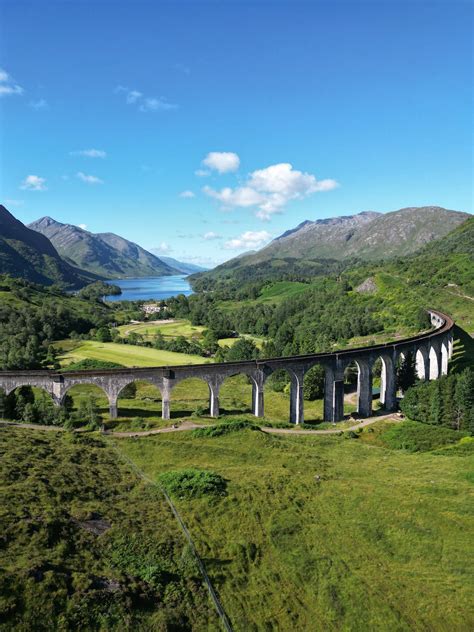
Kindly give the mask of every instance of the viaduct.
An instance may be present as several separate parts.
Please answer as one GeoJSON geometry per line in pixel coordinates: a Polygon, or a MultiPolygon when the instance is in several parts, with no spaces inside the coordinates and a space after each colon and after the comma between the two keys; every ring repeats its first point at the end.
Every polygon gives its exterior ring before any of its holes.
{"type": "Polygon", "coordinates": [[[170,419],[170,401],[172,389],[181,381],[188,378],[200,378],[208,384],[210,415],[216,418],[219,414],[219,394],[221,386],[226,378],[239,374],[247,375],[252,385],[252,412],[257,417],[264,416],[264,383],[273,372],[283,369],[288,372],[290,379],[290,402],[289,421],[298,425],[304,421],[303,382],[305,373],[317,364],[325,368],[324,421],[337,422],[343,418],[344,392],[344,369],[354,361],[358,370],[357,399],[357,412],[362,417],[370,417],[372,412],[372,372],[375,361],[380,357],[382,366],[380,400],[387,412],[396,409],[396,370],[399,359],[411,354],[415,358],[418,377],[423,380],[436,379],[448,371],[448,361],[452,355],[454,322],[449,316],[434,310],[428,310],[433,328],[417,336],[375,346],[350,349],[329,353],[323,353],[249,361],[166,367],[132,368],[62,372],[40,370],[30,371],[0,372],[0,387],[7,394],[19,387],[27,385],[43,389],[51,395],[55,404],[61,405],[69,389],[75,385],[92,384],[101,387],[108,399],[111,418],[117,418],[117,401],[121,391],[130,383],[139,380],[147,381],[158,388],[162,397],[162,419],[170,419]]]}

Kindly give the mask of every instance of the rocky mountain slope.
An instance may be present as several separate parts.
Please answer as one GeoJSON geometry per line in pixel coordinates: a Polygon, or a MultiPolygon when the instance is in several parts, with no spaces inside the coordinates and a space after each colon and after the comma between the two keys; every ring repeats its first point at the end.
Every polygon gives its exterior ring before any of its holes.
{"type": "Polygon", "coordinates": [[[0,204],[0,273],[24,278],[30,281],[47,285],[58,283],[71,288],[76,288],[97,280],[97,276],[78,269],[69,263],[63,260],[47,237],[27,227],[13,216],[4,206],[0,204]]]}
{"type": "Polygon", "coordinates": [[[352,215],[304,222],[295,228],[287,231],[258,252],[235,258],[223,264],[207,274],[212,275],[227,276],[235,271],[250,267],[266,269],[279,267],[287,269],[294,263],[296,269],[301,273],[306,266],[310,269],[314,261],[323,260],[341,261],[354,258],[358,258],[364,261],[374,261],[408,255],[418,251],[431,241],[441,238],[471,217],[469,214],[432,206],[406,208],[384,214],[370,211],[352,215]]]}
{"type": "Polygon", "coordinates": [[[92,233],[77,226],[61,223],[50,217],[44,217],[28,225],[29,227],[45,236],[50,240],[61,256],[81,268],[106,278],[161,276],[177,274],[176,270],[136,244],[113,233],[92,233]]]}

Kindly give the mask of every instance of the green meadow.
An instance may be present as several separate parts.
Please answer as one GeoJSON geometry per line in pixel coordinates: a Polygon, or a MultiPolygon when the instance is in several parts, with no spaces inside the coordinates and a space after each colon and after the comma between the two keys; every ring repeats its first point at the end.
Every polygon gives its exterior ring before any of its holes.
{"type": "Polygon", "coordinates": [[[140,334],[145,338],[151,338],[160,332],[166,338],[173,338],[181,336],[188,338],[201,338],[205,327],[192,325],[188,320],[182,319],[178,319],[171,322],[166,322],[162,323],[155,321],[151,323],[147,322],[136,324],[132,324],[122,325],[117,328],[122,336],[126,336],[132,333],[140,334]]]}
{"type": "MultiPolygon", "coordinates": [[[[345,436],[275,436],[256,430],[245,430],[212,437],[195,436],[193,431],[131,440],[114,440],[117,446],[153,479],[166,472],[195,468],[214,472],[227,480],[227,495],[217,498],[180,498],[178,494],[174,499],[190,530],[236,631],[325,631],[329,630],[428,631],[471,631],[474,626],[474,489],[473,442],[443,449],[434,441],[435,450],[416,452],[388,448],[394,442],[392,425],[381,422],[378,429],[345,436]]],[[[404,424],[398,424],[403,434],[404,424]]]]}
{"type": "MultiPolygon", "coordinates": [[[[88,358],[115,362],[127,367],[167,366],[172,365],[201,364],[206,362],[205,358],[195,355],[184,354],[134,345],[88,340],[73,344],[66,344],[66,350],[60,356],[60,362],[63,367],[71,363],[88,358]]],[[[57,347],[61,348],[61,343],[58,343],[57,347]]]]}

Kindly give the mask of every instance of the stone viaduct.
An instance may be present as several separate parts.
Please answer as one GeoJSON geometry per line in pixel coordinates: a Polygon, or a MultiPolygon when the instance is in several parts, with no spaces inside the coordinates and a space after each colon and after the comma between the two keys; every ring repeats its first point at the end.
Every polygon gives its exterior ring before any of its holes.
{"type": "Polygon", "coordinates": [[[303,381],[305,373],[317,364],[325,368],[324,421],[336,422],[343,419],[344,393],[344,371],[353,361],[357,365],[358,373],[357,396],[357,410],[360,417],[370,417],[372,410],[372,373],[374,362],[380,357],[382,366],[380,400],[387,411],[396,410],[396,371],[399,358],[411,354],[415,357],[418,377],[423,380],[436,379],[448,371],[448,361],[452,354],[454,321],[448,316],[435,310],[428,310],[433,329],[417,336],[375,346],[343,350],[331,353],[323,353],[250,361],[166,367],[132,368],[62,372],[40,370],[36,371],[0,371],[0,387],[6,394],[21,386],[27,385],[40,388],[50,393],[55,403],[61,405],[69,389],[75,385],[92,384],[99,386],[108,398],[111,418],[117,417],[117,400],[124,387],[137,380],[147,381],[158,388],[162,397],[162,419],[170,419],[170,401],[172,389],[181,381],[188,378],[200,378],[208,384],[210,415],[216,418],[219,414],[219,397],[220,387],[226,378],[239,374],[247,375],[252,385],[252,412],[257,417],[264,416],[264,385],[267,378],[274,372],[282,369],[288,372],[290,379],[290,400],[289,421],[300,425],[304,420],[303,381]]]}

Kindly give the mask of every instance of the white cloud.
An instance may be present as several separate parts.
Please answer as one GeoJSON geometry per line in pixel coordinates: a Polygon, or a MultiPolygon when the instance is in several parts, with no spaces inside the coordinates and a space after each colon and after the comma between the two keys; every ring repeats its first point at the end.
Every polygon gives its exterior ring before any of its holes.
{"type": "Polygon", "coordinates": [[[284,208],[290,201],[304,198],[316,192],[332,190],[338,186],[337,182],[331,179],[317,180],[314,175],[295,170],[290,163],[279,163],[251,173],[243,186],[232,188],[228,187],[220,190],[215,190],[208,186],[203,189],[206,194],[218,200],[228,209],[238,207],[256,207],[256,216],[263,220],[269,220],[272,214],[282,212],[284,208]]]}
{"type": "Polygon", "coordinates": [[[271,234],[264,230],[262,231],[247,231],[243,233],[238,237],[225,242],[224,247],[228,249],[236,250],[241,249],[245,249],[245,250],[258,248],[266,242],[270,240],[271,234]]]}
{"type": "Polygon", "coordinates": [[[84,174],[83,172],[77,172],[76,177],[82,181],[88,184],[104,184],[103,180],[98,177],[97,176],[84,174]]]}
{"type": "Polygon", "coordinates": [[[44,110],[49,108],[49,106],[46,100],[42,98],[36,101],[31,101],[29,104],[30,107],[35,110],[44,110]]]}
{"type": "Polygon", "coordinates": [[[23,88],[19,85],[15,83],[8,73],[4,70],[0,68],[0,97],[4,96],[15,95],[22,95],[24,92],[23,88]]]}
{"type": "Polygon", "coordinates": [[[172,110],[178,107],[176,104],[170,103],[165,100],[164,97],[156,98],[145,98],[140,104],[138,109],[143,112],[151,111],[166,110],[172,110]]]}
{"type": "Polygon", "coordinates": [[[200,169],[198,169],[194,172],[196,176],[201,177],[205,177],[209,176],[211,172],[208,170],[200,169]]]}
{"type": "Polygon", "coordinates": [[[163,97],[148,97],[138,90],[130,90],[129,88],[122,86],[118,86],[115,90],[116,93],[125,93],[126,104],[137,105],[139,111],[143,112],[165,110],[172,110],[177,108],[177,105],[169,102],[163,97]]]}
{"type": "Polygon", "coordinates": [[[167,243],[163,241],[160,244],[155,250],[164,255],[168,254],[172,250],[168,243],[167,243]]]}
{"type": "Polygon", "coordinates": [[[204,240],[211,240],[220,239],[221,237],[222,236],[212,231],[208,231],[210,232],[206,232],[203,236],[204,240]]]}
{"type": "Polygon", "coordinates": [[[184,190],[186,191],[182,191],[179,195],[181,198],[190,199],[195,197],[195,193],[189,190],[184,190]]]}
{"type": "Polygon", "coordinates": [[[23,181],[19,187],[24,190],[37,191],[43,191],[47,190],[46,183],[46,179],[42,177],[35,175],[28,175],[23,181]]]}
{"type": "Polygon", "coordinates": [[[215,170],[222,174],[223,173],[233,172],[237,171],[240,165],[240,158],[235,152],[211,152],[203,159],[202,164],[212,170],[215,170]]]}
{"type": "Polygon", "coordinates": [[[77,156],[95,158],[105,158],[108,154],[103,150],[91,148],[91,149],[78,150],[69,152],[71,156],[77,156]]]}
{"type": "Polygon", "coordinates": [[[78,227],[84,230],[86,230],[88,226],[88,225],[84,223],[80,223],[79,225],[78,223],[78,227]]]}
{"type": "Polygon", "coordinates": [[[23,205],[24,203],[24,201],[23,200],[11,199],[7,199],[5,200],[5,204],[8,208],[8,206],[13,207],[18,207],[23,205]]]}

